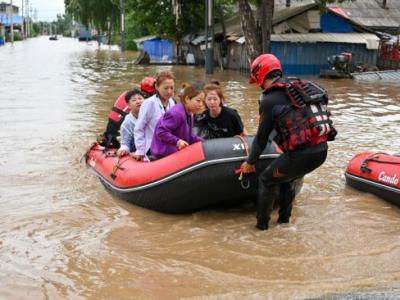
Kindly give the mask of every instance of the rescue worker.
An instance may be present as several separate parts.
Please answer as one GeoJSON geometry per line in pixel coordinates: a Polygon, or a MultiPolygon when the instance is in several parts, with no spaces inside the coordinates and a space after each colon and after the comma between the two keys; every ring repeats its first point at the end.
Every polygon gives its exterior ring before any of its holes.
{"type": "Polygon", "coordinates": [[[252,144],[251,151],[247,159],[241,166],[242,172],[249,173],[256,171],[254,165],[266,146],[271,132],[276,131],[274,139],[284,152],[266,168],[260,175],[258,181],[259,185],[257,207],[257,219],[256,228],[267,231],[275,200],[279,197],[279,212],[278,223],[289,223],[295,194],[293,182],[321,166],[326,159],[328,150],[327,141],[334,139],[336,132],[329,117],[330,115],[326,108],[328,98],[326,92],[315,84],[311,83],[301,92],[310,91],[314,94],[308,97],[296,92],[293,87],[301,88],[302,81],[291,83],[282,79],[282,69],[280,61],[273,54],[262,54],[254,60],[251,66],[251,74],[250,83],[254,83],[263,89],[260,99],[260,120],[258,130],[252,144]]]}
{"type": "MultiPolygon", "coordinates": [[[[117,138],[119,134],[120,127],[126,116],[130,111],[129,106],[125,100],[126,92],[123,92],[117,99],[113,106],[113,107],[108,116],[108,123],[106,129],[99,142],[103,146],[107,148],[111,147],[120,148],[120,143],[117,138]]],[[[144,99],[151,97],[156,92],[155,85],[155,79],[149,76],[145,76],[140,83],[140,90],[143,95],[144,99]]]]}

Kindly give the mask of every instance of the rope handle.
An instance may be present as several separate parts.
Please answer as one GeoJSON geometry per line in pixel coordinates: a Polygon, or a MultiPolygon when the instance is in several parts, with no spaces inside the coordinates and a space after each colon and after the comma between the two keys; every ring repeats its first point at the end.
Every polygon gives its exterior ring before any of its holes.
{"type": "Polygon", "coordinates": [[[131,158],[129,155],[127,159],[121,161],[121,160],[124,156],[122,157],[118,157],[118,159],[117,163],[113,166],[112,171],[110,174],[110,177],[114,180],[115,180],[117,176],[116,173],[118,170],[124,170],[126,169],[122,167],[122,164],[130,159],[131,158]]]}
{"type": "MultiPolygon", "coordinates": [[[[238,178],[238,179],[240,182],[242,188],[246,190],[250,188],[250,181],[247,175],[243,172],[242,168],[237,168],[239,169],[234,170],[235,175],[239,175],[238,178]]],[[[244,145],[244,149],[246,156],[249,156],[249,148],[248,144],[242,135],[236,135],[233,137],[237,137],[242,143],[244,145]]],[[[253,171],[254,173],[256,172],[255,167],[253,171]]]]}
{"type": "MultiPolygon", "coordinates": [[[[371,161],[383,163],[392,164],[400,164],[400,162],[393,162],[389,161],[379,160],[379,155],[390,155],[390,154],[383,152],[375,152],[363,159],[363,160],[360,166],[360,170],[365,173],[371,173],[372,171],[372,169],[368,168],[368,162],[371,161]]],[[[395,155],[393,156],[399,157],[399,155],[395,155]]]]}

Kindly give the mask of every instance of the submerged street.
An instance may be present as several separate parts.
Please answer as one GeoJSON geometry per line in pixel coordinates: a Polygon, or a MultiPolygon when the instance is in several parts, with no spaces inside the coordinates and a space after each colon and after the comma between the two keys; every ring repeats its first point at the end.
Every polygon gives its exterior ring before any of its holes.
{"type": "Polygon", "coordinates": [[[137,54],[133,52],[120,53],[117,49],[65,38],[54,41],[41,37],[0,47],[1,80],[0,93],[1,142],[0,160],[0,299],[161,299],[202,297],[206,298],[303,299],[336,293],[397,286],[400,279],[400,209],[372,195],[359,192],[345,185],[344,171],[348,162],[356,153],[367,150],[399,153],[400,97],[398,84],[312,78],[327,89],[330,96],[330,108],[339,133],[336,141],[331,143],[328,158],[324,165],[306,177],[303,189],[295,202],[291,224],[276,225],[277,212],[273,213],[269,231],[262,232],[255,230],[255,208],[251,206],[228,209],[208,210],[186,215],[167,215],[144,209],[112,197],[80,160],[87,149],[104,130],[109,112],[116,98],[147,75],[153,75],[159,69],[171,70],[176,76],[176,91],[185,82],[219,80],[224,88],[227,104],[238,110],[249,133],[254,134],[258,124],[258,105],[259,89],[248,84],[248,77],[232,70],[217,71],[207,78],[203,68],[188,66],[141,66],[132,64],[137,54]]]}

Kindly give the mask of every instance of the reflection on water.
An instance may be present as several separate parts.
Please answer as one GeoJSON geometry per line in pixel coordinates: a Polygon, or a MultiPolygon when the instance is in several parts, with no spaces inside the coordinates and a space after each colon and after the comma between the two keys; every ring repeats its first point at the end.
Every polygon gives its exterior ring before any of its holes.
{"type": "MultiPolygon", "coordinates": [[[[66,39],[50,43],[45,37],[0,47],[0,64],[2,68],[0,91],[1,146],[0,153],[0,299],[60,298],[85,299],[178,298],[182,297],[299,299],[333,292],[392,285],[400,280],[399,209],[371,195],[361,193],[345,186],[343,172],[348,161],[356,153],[367,149],[395,152],[399,150],[400,100],[398,86],[340,80],[317,80],[330,92],[331,108],[339,133],[337,141],[331,143],[329,158],[320,169],[306,177],[304,189],[296,201],[292,223],[288,225],[273,224],[268,232],[255,231],[254,207],[202,212],[189,215],[165,215],[142,209],[111,197],[79,161],[86,148],[105,127],[107,114],[117,96],[147,75],[156,73],[157,66],[137,66],[133,64],[135,53],[122,54],[107,47],[98,50],[97,46],[66,39]]],[[[217,79],[222,82],[229,105],[240,112],[249,131],[254,134],[258,121],[258,89],[249,85],[245,77],[233,71],[217,72],[212,76],[206,77],[201,67],[162,66],[175,72],[178,87],[186,81],[217,79]]]]}

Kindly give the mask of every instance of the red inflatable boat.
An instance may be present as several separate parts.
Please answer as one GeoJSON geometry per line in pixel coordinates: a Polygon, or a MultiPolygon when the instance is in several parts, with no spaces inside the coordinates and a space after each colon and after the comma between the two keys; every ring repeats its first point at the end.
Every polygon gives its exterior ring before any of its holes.
{"type": "Polygon", "coordinates": [[[400,207],[400,156],[385,154],[386,153],[367,152],[363,152],[358,154],[349,162],[345,174],[347,184],[359,190],[372,193],[400,207]]]}
{"type": "MultiPolygon", "coordinates": [[[[182,213],[195,211],[212,206],[236,204],[241,201],[256,200],[257,192],[257,174],[253,174],[241,177],[235,172],[247,157],[246,149],[251,143],[254,137],[247,137],[243,139],[239,138],[228,138],[208,140],[194,144],[165,158],[149,162],[139,162],[128,156],[120,158],[115,155],[116,149],[106,149],[96,143],[86,154],[86,163],[95,173],[106,188],[114,194],[121,198],[143,207],[167,213],[182,213]]],[[[268,166],[272,160],[279,156],[280,149],[269,143],[256,165],[257,173],[268,166]]]]}

